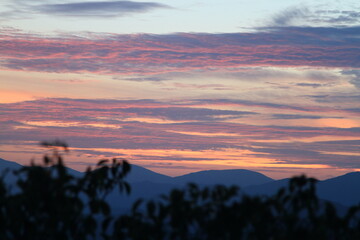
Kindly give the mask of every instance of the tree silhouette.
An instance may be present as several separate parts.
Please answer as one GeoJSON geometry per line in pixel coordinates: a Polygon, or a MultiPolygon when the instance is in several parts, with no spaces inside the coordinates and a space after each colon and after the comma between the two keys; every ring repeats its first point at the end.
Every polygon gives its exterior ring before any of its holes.
{"type": "Polygon", "coordinates": [[[45,142],[41,144],[51,149],[51,155],[44,155],[42,164],[33,163],[14,172],[17,177],[15,186],[9,186],[4,179],[4,173],[0,178],[0,239],[13,240],[25,239],[36,240],[68,239],[72,240],[98,239],[167,240],[178,240],[275,239],[360,239],[360,205],[351,207],[345,215],[339,216],[333,203],[320,201],[316,195],[316,179],[300,176],[292,178],[287,188],[280,189],[274,196],[250,196],[241,192],[238,187],[215,186],[201,188],[194,184],[187,185],[185,189],[173,189],[170,193],[146,202],[139,200],[134,203],[130,213],[114,216],[111,212],[111,207],[105,197],[114,190],[124,193],[130,193],[130,186],[125,180],[131,166],[123,159],[101,160],[94,169],[90,168],[81,176],[73,176],[63,164],[62,151],[68,151],[67,145],[59,140],[51,142],[45,142]]]}
{"type": "Polygon", "coordinates": [[[291,179],[288,187],[282,189],[276,194],[270,197],[250,196],[239,193],[238,188],[221,186],[200,188],[192,183],[184,190],[174,190],[168,195],[164,195],[160,201],[149,201],[144,205],[145,210],[141,208],[141,200],[134,204],[131,214],[118,217],[115,223],[113,238],[118,239],[176,239],[207,239],[211,240],[226,239],[360,239],[359,205],[350,208],[346,215],[342,217],[337,215],[335,208],[330,202],[322,202],[316,197],[315,179],[299,176],[291,179]]]}
{"type": "Polygon", "coordinates": [[[14,172],[18,178],[15,189],[11,189],[4,183],[4,175],[0,180],[0,239],[60,239],[84,239],[104,237],[112,219],[110,206],[105,200],[106,196],[117,187],[120,192],[130,193],[130,187],[124,178],[130,170],[130,165],[125,161],[120,161],[114,158],[111,162],[107,160],[101,160],[94,169],[88,168],[84,175],[80,177],[72,176],[64,165],[61,150],[68,151],[66,144],[56,141],[41,144],[52,149],[52,154],[44,156],[42,166],[32,162],[30,166],[26,166],[14,172]]]}

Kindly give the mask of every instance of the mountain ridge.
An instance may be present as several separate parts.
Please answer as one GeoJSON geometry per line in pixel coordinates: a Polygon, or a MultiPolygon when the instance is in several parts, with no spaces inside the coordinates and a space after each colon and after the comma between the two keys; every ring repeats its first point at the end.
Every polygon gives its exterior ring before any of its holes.
{"type": "Polygon", "coordinates": [[[183,183],[188,183],[193,182],[202,185],[211,185],[220,184],[229,186],[230,185],[237,185],[242,187],[260,184],[268,182],[273,181],[273,179],[262,174],[254,171],[243,169],[228,169],[224,170],[206,170],[187,174],[176,177],[174,177],[175,182],[185,184],[183,183]]]}
{"type": "MultiPolygon", "coordinates": [[[[137,165],[131,165],[132,169],[129,174],[125,179],[129,182],[133,189],[133,196],[129,197],[120,197],[127,203],[123,206],[131,206],[131,203],[137,198],[141,198],[148,199],[159,195],[168,193],[172,188],[183,188],[187,183],[192,182],[202,186],[220,184],[229,186],[234,185],[239,186],[244,193],[255,195],[268,195],[275,194],[279,189],[288,185],[289,178],[277,180],[272,179],[263,174],[254,171],[242,169],[212,170],[201,171],[174,177],[167,176],[137,165]]],[[[317,195],[322,199],[338,203],[345,206],[357,205],[360,201],[360,172],[351,172],[335,177],[317,182],[317,195]]],[[[23,165],[0,158],[0,172],[9,167],[11,171],[18,169],[23,165]]],[[[6,175],[5,181],[13,182],[17,179],[11,172],[6,175]]],[[[82,173],[68,167],[70,173],[79,177],[82,173]]],[[[116,194],[109,198],[115,201],[118,196],[116,194]]]]}

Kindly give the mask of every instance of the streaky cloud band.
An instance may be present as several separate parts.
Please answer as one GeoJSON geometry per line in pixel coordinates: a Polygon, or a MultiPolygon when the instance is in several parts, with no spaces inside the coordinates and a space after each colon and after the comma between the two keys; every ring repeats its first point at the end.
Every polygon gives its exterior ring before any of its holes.
{"type": "Polygon", "coordinates": [[[96,1],[94,2],[80,2],[72,3],[50,4],[44,4],[31,7],[33,11],[36,11],[45,14],[53,15],[54,14],[62,16],[89,17],[87,16],[96,17],[113,17],[122,16],[131,13],[137,13],[146,12],[158,8],[171,8],[166,5],[153,2],[145,2],[123,1],[96,1]]]}
{"type": "Polygon", "coordinates": [[[170,72],[184,72],[194,70],[217,70],[240,67],[272,66],[279,67],[314,67],[356,69],[360,68],[359,58],[360,54],[360,27],[334,28],[283,27],[261,29],[254,33],[225,33],[221,34],[201,33],[183,33],[158,35],[154,34],[117,34],[92,37],[67,36],[49,37],[16,32],[12,34],[8,29],[0,30],[0,55],[2,68],[29,71],[54,72],[70,72],[79,73],[86,72],[115,75],[127,75],[131,74],[148,75],[170,72]]]}

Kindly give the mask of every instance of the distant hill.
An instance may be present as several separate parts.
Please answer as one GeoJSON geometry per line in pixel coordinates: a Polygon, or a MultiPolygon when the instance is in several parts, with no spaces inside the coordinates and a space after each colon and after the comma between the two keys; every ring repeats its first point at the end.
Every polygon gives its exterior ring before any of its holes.
{"type": "Polygon", "coordinates": [[[148,200],[169,192],[175,188],[184,188],[186,184],[192,182],[201,185],[210,185],[221,184],[229,186],[230,185],[247,186],[272,181],[272,179],[262,174],[247,170],[214,170],[197,172],[177,177],[171,177],[156,173],[140,166],[132,165],[131,171],[126,179],[130,183],[132,190],[130,196],[119,195],[118,193],[114,192],[110,195],[108,199],[112,206],[116,206],[113,210],[122,212],[130,208],[133,202],[139,198],[148,200]]]}
{"type": "MultiPolygon", "coordinates": [[[[201,185],[213,185],[220,184],[229,186],[236,185],[240,187],[243,192],[252,195],[271,195],[277,192],[281,188],[287,186],[290,179],[274,180],[260,173],[248,170],[239,169],[229,170],[214,170],[202,171],[188,174],[177,177],[171,177],[157,173],[143,167],[135,165],[131,165],[131,171],[125,179],[129,182],[132,188],[132,193],[129,197],[113,193],[109,196],[109,200],[113,206],[122,206],[117,208],[125,209],[131,206],[132,203],[139,198],[148,199],[167,193],[174,188],[184,188],[187,183],[192,182],[201,185]]],[[[317,191],[319,198],[337,203],[346,206],[354,205],[360,203],[360,172],[353,172],[344,175],[318,182],[317,187],[317,191]]],[[[22,165],[9,161],[0,158],[0,174],[5,169],[15,170],[20,168],[22,165]]],[[[10,170],[4,179],[9,183],[13,183],[17,180],[10,170]]],[[[67,170],[74,176],[80,176],[84,174],[70,168],[67,170]]]]}
{"type": "Polygon", "coordinates": [[[352,172],[344,175],[322,181],[318,183],[317,188],[317,193],[320,198],[325,199],[342,204],[348,206],[358,204],[360,203],[360,172],[352,172]]]}
{"type": "Polygon", "coordinates": [[[131,170],[129,174],[126,178],[127,181],[131,183],[145,182],[160,183],[171,183],[173,180],[173,178],[168,176],[157,173],[143,167],[136,165],[131,165],[131,170]]]}
{"type": "Polygon", "coordinates": [[[290,178],[285,178],[287,179],[276,180],[262,184],[257,185],[249,186],[243,189],[245,193],[253,195],[272,195],[276,193],[280,188],[287,187],[289,182],[290,178]]]}
{"type": "Polygon", "coordinates": [[[2,171],[6,169],[18,169],[23,166],[19,164],[18,163],[2,159],[1,157],[0,159],[0,171],[2,171]]]}
{"type": "MultiPolygon", "coordinates": [[[[330,201],[346,206],[351,206],[360,203],[360,172],[352,172],[344,175],[329,179],[318,182],[316,186],[318,198],[330,201]]],[[[263,184],[248,187],[243,190],[247,193],[254,195],[271,195],[277,192],[280,188],[288,186],[289,179],[282,179],[263,184]]]]}
{"type": "Polygon", "coordinates": [[[233,169],[229,170],[210,170],[197,172],[184,175],[174,178],[176,184],[185,184],[191,182],[196,183],[202,185],[211,185],[220,184],[228,186],[231,185],[237,185],[241,187],[262,184],[274,181],[274,180],[260,173],[248,170],[240,169],[233,169]]]}
{"type": "Polygon", "coordinates": [[[1,158],[0,159],[0,177],[4,172],[5,170],[9,170],[8,171],[5,176],[5,178],[4,178],[6,182],[11,183],[11,184],[15,182],[17,178],[12,172],[15,170],[19,169],[23,166],[17,163],[5,160],[1,158]]]}
{"type": "Polygon", "coordinates": [[[107,198],[115,213],[121,213],[126,212],[130,210],[132,205],[135,201],[139,199],[146,200],[150,200],[156,198],[158,199],[159,196],[169,193],[172,189],[180,187],[172,184],[148,182],[138,182],[130,183],[131,189],[131,194],[129,195],[121,194],[116,191],[112,191],[107,198]]]}

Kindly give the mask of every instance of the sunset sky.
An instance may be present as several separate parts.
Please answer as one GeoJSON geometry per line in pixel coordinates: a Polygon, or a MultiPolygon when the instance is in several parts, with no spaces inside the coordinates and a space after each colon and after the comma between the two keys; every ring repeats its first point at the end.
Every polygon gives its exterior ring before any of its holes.
{"type": "Polygon", "coordinates": [[[29,0],[2,0],[0,4],[0,158],[27,164],[31,158],[40,159],[44,152],[38,145],[39,141],[61,139],[70,145],[71,151],[65,158],[70,167],[80,170],[102,158],[119,157],[161,173],[173,176],[208,169],[247,169],[257,171],[277,179],[303,173],[324,179],[360,169],[360,4],[358,0],[331,1],[247,0],[176,0],[133,1],[29,0]]]}

